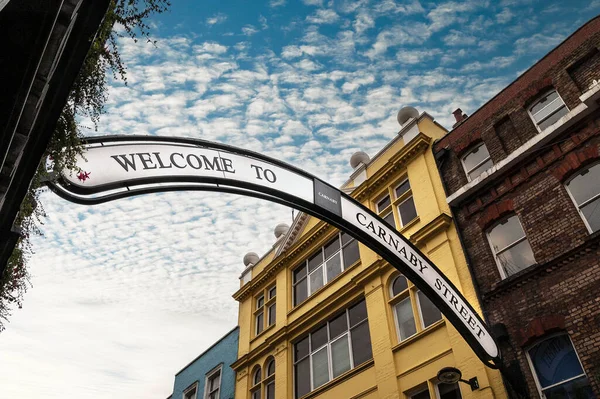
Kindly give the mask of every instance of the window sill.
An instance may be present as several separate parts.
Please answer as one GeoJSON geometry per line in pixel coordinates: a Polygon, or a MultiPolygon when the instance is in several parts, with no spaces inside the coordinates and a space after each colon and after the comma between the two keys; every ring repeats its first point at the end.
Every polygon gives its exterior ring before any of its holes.
{"type": "Polygon", "coordinates": [[[399,233],[404,234],[406,231],[420,222],[420,217],[418,216],[416,217],[405,225],[399,230],[398,231],[399,233]]]}
{"type": "Polygon", "coordinates": [[[250,343],[251,343],[265,335],[266,333],[274,328],[276,324],[275,323],[268,326],[260,333],[254,336],[250,341],[250,343]]]}
{"type": "Polygon", "coordinates": [[[371,359],[342,374],[334,379],[305,395],[300,397],[300,399],[307,399],[312,398],[319,395],[337,385],[347,380],[357,374],[370,367],[374,365],[374,361],[375,360],[371,359]]]}
{"type": "Polygon", "coordinates": [[[304,301],[297,305],[287,312],[288,317],[299,309],[304,307],[304,305],[308,303],[313,298],[327,288],[333,283],[335,282],[343,276],[348,272],[356,268],[362,263],[360,259],[348,267],[341,273],[332,280],[318,289],[312,294],[305,299],[304,301]]]}
{"type": "Polygon", "coordinates": [[[402,341],[393,347],[392,348],[392,352],[395,352],[411,344],[425,336],[439,329],[445,325],[445,319],[443,318],[429,326],[425,329],[402,341]]]}

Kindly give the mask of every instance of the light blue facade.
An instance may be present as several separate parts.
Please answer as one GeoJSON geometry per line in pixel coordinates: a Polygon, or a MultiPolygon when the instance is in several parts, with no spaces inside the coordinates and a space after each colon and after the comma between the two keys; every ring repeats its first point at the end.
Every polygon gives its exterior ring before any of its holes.
{"type": "Polygon", "coordinates": [[[220,399],[234,399],[235,378],[235,374],[230,365],[237,360],[239,333],[239,327],[236,327],[209,348],[184,368],[176,374],[175,379],[172,399],[182,399],[184,391],[197,381],[197,399],[204,399],[205,382],[207,374],[212,371],[220,365],[222,365],[221,371],[220,399]]]}

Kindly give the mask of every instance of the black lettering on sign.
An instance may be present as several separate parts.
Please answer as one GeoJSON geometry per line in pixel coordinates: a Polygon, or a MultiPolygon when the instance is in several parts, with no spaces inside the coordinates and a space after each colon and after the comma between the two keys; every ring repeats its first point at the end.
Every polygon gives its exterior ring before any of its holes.
{"type": "Polygon", "coordinates": [[[175,160],[175,156],[178,155],[183,160],[185,159],[183,154],[181,153],[172,153],[170,157],[170,160],[173,165],[178,168],[182,169],[187,167],[187,165],[185,164],[181,165],[176,162],[175,160]]]}
{"type": "Polygon", "coordinates": [[[138,156],[143,166],[144,171],[145,170],[150,169],[155,169],[158,167],[157,166],[153,164],[150,154],[151,153],[137,153],[138,156]]]}
{"type": "Polygon", "coordinates": [[[120,155],[114,155],[110,157],[114,159],[115,159],[120,166],[127,172],[129,171],[129,167],[131,167],[135,172],[136,168],[134,154],[129,154],[129,158],[127,158],[126,154],[122,154],[120,155]],[[118,158],[120,157],[121,159],[118,158]]]}
{"type": "Polygon", "coordinates": [[[223,164],[223,168],[225,172],[231,173],[235,173],[235,171],[233,168],[232,164],[232,160],[230,159],[225,158],[221,158],[223,164]]]}
{"type": "Polygon", "coordinates": [[[256,178],[259,180],[263,180],[263,178],[269,182],[274,183],[277,179],[275,174],[272,170],[255,165],[251,164],[250,166],[255,170],[256,174],[256,178]]]}
{"type": "Polygon", "coordinates": [[[155,156],[159,165],[159,168],[163,169],[168,168],[172,168],[172,166],[170,163],[168,166],[164,165],[164,164],[160,156],[160,153],[158,152],[153,152],[153,153],[155,156]]]}
{"type": "Polygon", "coordinates": [[[212,163],[211,162],[206,156],[202,155],[202,159],[204,160],[205,169],[208,170],[212,170],[223,171],[221,168],[219,161],[220,158],[216,157],[214,157],[212,163]]]}

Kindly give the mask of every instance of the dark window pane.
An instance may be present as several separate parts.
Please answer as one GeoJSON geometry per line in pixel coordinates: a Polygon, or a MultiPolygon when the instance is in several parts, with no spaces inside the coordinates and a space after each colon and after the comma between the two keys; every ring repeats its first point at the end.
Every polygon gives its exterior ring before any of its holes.
{"type": "Polygon", "coordinates": [[[269,291],[268,296],[269,294],[269,299],[271,299],[276,296],[276,287],[272,287],[269,291]]]}
{"type": "Polygon", "coordinates": [[[417,217],[417,214],[415,206],[413,197],[411,197],[399,205],[398,208],[402,225],[403,226],[417,217]]]}
{"type": "Polygon", "coordinates": [[[341,261],[341,255],[338,253],[337,255],[329,259],[326,263],[327,280],[330,281],[340,274],[342,270],[341,261]]]}
{"type": "Polygon", "coordinates": [[[351,330],[352,354],[353,352],[354,365],[355,367],[360,364],[372,358],[372,351],[369,330],[368,322],[364,322],[364,323],[358,326],[351,330]]]}
{"type": "Polygon", "coordinates": [[[425,328],[434,323],[442,318],[441,313],[439,310],[422,291],[417,291],[418,299],[421,311],[423,326],[425,328]]]}
{"type": "Polygon", "coordinates": [[[340,247],[340,244],[339,237],[336,236],[336,238],[324,247],[325,259],[327,259],[334,254],[339,251],[340,247]]]}
{"type": "Polygon", "coordinates": [[[253,383],[254,385],[259,384],[262,378],[261,374],[261,370],[259,366],[255,371],[253,377],[253,383]]]}
{"type": "Polygon", "coordinates": [[[298,305],[299,304],[304,301],[307,297],[307,279],[302,280],[302,281],[295,285],[294,290],[294,306],[298,305]]]}
{"type": "Polygon", "coordinates": [[[347,322],[347,318],[346,311],[329,322],[330,336],[331,339],[335,338],[348,330],[347,322]]]}
{"type": "Polygon", "coordinates": [[[264,315],[262,312],[256,315],[256,334],[260,334],[263,330],[264,326],[264,315]]]}
{"type": "Polygon", "coordinates": [[[344,245],[350,241],[353,240],[353,236],[352,238],[349,234],[342,232],[341,235],[341,239],[342,245],[344,245]]]}
{"type": "Polygon", "coordinates": [[[430,399],[430,395],[428,390],[425,390],[410,396],[411,399],[430,399]]]}
{"type": "Polygon", "coordinates": [[[267,385],[266,394],[266,399],[275,399],[275,384],[273,383],[269,383],[271,384],[267,385]]]}
{"type": "Polygon", "coordinates": [[[577,399],[597,399],[593,392],[586,376],[581,377],[553,387],[543,391],[546,397],[550,399],[574,398],[577,399]]]}
{"type": "Polygon", "coordinates": [[[309,338],[308,336],[303,339],[297,342],[294,346],[294,361],[297,361],[303,358],[309,354],[309,338]]]}
{"type": "Polygon", "coordinates": [[[349,244],[343,249],[344,264],[344,269],[352,265],[358,261],[360,257],[359,253],[359,249],[358,242],[355,240],[349,244]]]}
{"type": "Polygon", "coordinates": [[[295,367],[295,397],[298,398],[310,392],[311,391],[310,376],[310,365],[309,358],[306,359],[298,363],[295,367]]]}
{"type": "Polygon", "coordinates": [[[322,327],[316,330],[312,333],[311,334],[311,351],[315,352],[314,351],[328,342],[327,327],[327,325],[323,325],[322,327]]]}
{"type": "Polygon", "coordinates": [[[276,361],[272,360],[268,363],[267,368],[267,376],[270,376],[274,374],[275,372],[275,362],[276,361]]]}
{"type": "Polygon", "coordinates": [[[576,353],[567,335],[559,335],[543,341],[529,350],[529,354],[540,384],[542,388],[556,384],[584,373],[576,353]]]}
{"type": "Polygon", "coordinates": [[[268,324],[269,326],[275,324],[276,320],[276,309],[275,304],[271,305],[270,304],[268,311],[268,324]]]}
{"type": "Polygon", "coordinates": [[[440,399],[461,399],[462,397],[460,393],[460,389],[457,382],[452,384],[439,384],[438,386],[438,390],[440,394],[440,399]]]}
{"type": "Polygon", "coordinates": [[[295,283],[300,280],[304,277],[306,276],[307,270],[305,263],[303,263],[303,265],[298,268],[294,270],[293,275],[293,282],[295,283]]]}
{"type": "Polygon", "coordinates": [[[252,399],[260,399],[260,389],[257,390],[252,392],[252,399]]]}
{"type": "Polygon", "coordinates": [[[264,296],[261,296],[257,298],[257,303],[256,305],[257,309],[262,307],[264,304],[264,296]]]}
{"type": "Polygon", "coordinates": [[[361,321],[367,319],[367,313],[365,300],[361,301],[349,309],[349,314],[350,328],[357,324],[361,321]]]}
{"type": "Polygon", "coordinates": [[[320,265],[322,264],[323,260],[321,250],[319,250],[319,252],[315,254],[308,259],[308,268],[309,272],[312,271],[320,265]]]}
{"type": "Polygon", "coordinates": [[[383,219],[384,220],[391,226],[395,228],[395,221],[393,212],[391,212],[384,216],[383,219]]]}
{"type": "Polygon", "coordinates": [[[399,197],[410,189],[410,184],[409,180],[407,180],[402,183],[395,189],[396,197],[397,198],[399,197]]]}
{"type": "Polygon", "coordinates": [[[389,195],[386,195],[386,196],[379,200],[377,204],[377,211],[380,212],[390,205],[391,202],[390,199],[389,195]]]}
{"type": "Polygon", "coordinates": [[[395,296],[406,290],[408,287],[408,282],[406,278],[402,275],[396,277],[393,282],[392,285],[392,296],[395,296]]]}

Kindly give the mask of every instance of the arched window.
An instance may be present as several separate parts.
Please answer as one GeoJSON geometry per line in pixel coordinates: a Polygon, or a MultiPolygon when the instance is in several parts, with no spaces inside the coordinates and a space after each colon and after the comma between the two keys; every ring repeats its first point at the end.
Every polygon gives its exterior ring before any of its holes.
{"type": "Polygon", "coordinates": [[[600,230],[600,163],[599,163],[583,170],[569,180],[565,185],[569,194],[576,206],[590,233],[600,230]]]}
{"type": "Polygon", "coordinates": [[[487,233],[488,239],[498,266],[502,279],[506,278],[534,264],[535,261],[531,247],[524,232],[518,217],[515,214],[505,218],[491,228],[487,233]]]}
{"type": "Polygon", "coordinates": [[[487,148],[484,143],[479,143],[469,150],[461,159],[462,164],[469,182],[472,181],[493,165],[493,161],[491,159],[487,148]]]}
{"type": "Polygon", "coordinates": [[[544,130],[555,123],[566,114],[570,111],[568,109],[556,90],[552,89],[551,91],[547,92],[538,99],[530,106],[528,111],[536,126],[540,132],[544,130]]]}
{"type": "Polygon", "coordinates": [[[398,275],[391,280],[389,288],[390,296],[390,304],[392,305],[398,338],[400,342],[427,328],[441,319],[441,313],[433,303],[424,295],[419,291],[402,275],[398,275]],[[420,321],[417,324],[416,320],[420,321]]]}
{"type": "Polygon", "coordinates": [[[266,374],[264,383],[265,387],[265,399],[275,399],[275,361],[272,357],[271,359],[267,361],[266,370],[266,374]]]}
{"type": "Polygon", "coordinates": [[[543,338],[527,350],[527,355],[539,392],[546,398],[575,398],[590,399],[595,398],[588,380],[571,340],[567,334],[560,334],[543,338]]]}
{"type": "Polygon", "coordinates": [[[261,399],[261,381],[262,377],[261,370],[260,366],[256,366],[252,374],[252,378],[251,397],[253,399],[261,399]]]}

